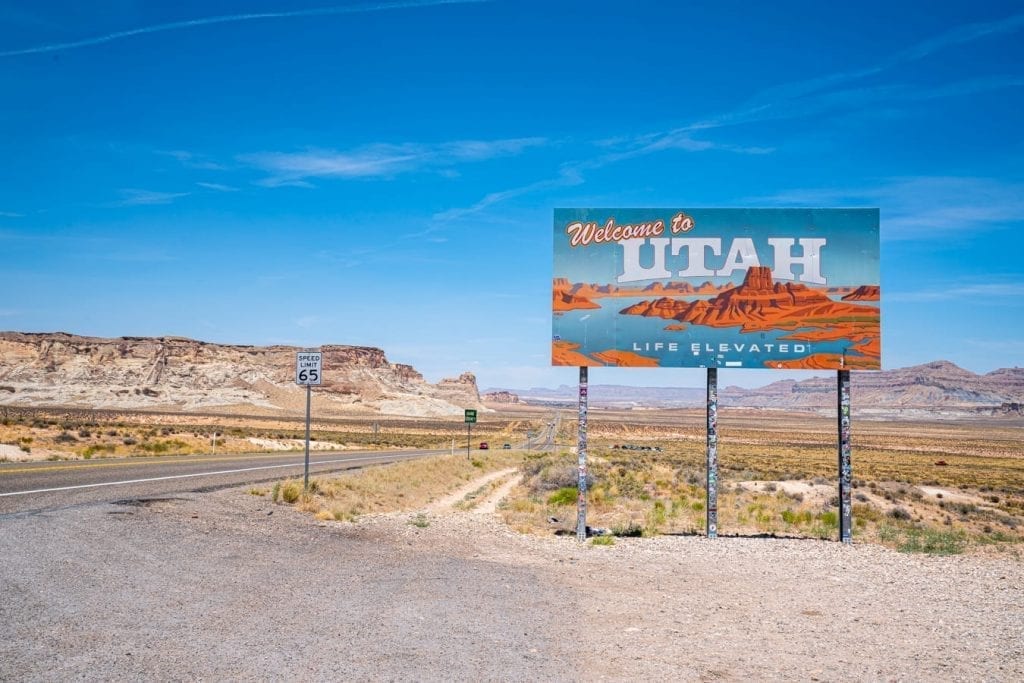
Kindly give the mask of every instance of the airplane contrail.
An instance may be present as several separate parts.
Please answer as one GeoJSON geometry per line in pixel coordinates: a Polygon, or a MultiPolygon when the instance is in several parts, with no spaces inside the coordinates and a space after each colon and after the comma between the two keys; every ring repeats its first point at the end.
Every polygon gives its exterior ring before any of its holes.
{"type": "Polygon", "coordinates": [[[67,42],[49,44],[0,52],[0,58],[54,52],[98,45],[135,36],[219,24],[266,19],[337,15],[373,12],[394,9],[412,8],[454,4],[474,4],[490,0],[395,0],[388,2],[367,3],[345,6],[337,6],[290,11],[253,13],[208,17],[160,24],[110,33],[100,36],[67,42]]]}

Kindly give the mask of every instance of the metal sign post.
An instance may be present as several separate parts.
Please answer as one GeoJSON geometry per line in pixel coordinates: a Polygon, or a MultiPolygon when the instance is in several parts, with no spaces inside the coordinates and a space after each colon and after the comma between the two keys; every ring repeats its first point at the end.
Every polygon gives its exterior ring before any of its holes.
{"type": "Polygon", "coordinates": [[[471,430],[472,424],[476,423],[477,419],[477,410],[473,409],[465,409],[465,420],[467,427],[467,460],[471,459],[470,455],[471,443],[471,430]]]}
{"type": "Polygon", "coordinates": [[[587,419],[588,397],[588,370],[587,366],[580,366],[579,371],[578,447],[578,504],[577,527],[577,540],[584,543],[586,539],[587,489],[587,419]]]}
{"type": "Polygon", "coordinates": [[[309,482],[309,459],[310,437],[311,407],[311,386],[322,384],[322,352],[316,351],[299,351],[296,358],[296,383],[307,387],[306,397],[305,448],[304,473],[304,490],[308,490],[309,482]]]}
{"type": "Polygon", "coordinates": [[[852,510],[851,451],[850,428],[851,419],[850,370],[838,370],[837,374],[838,404],[838,434],[839,504],[840,508],[839,521],[839,540],[843,543],[852,543],[852,510]]]}
{"type": "Polygon", "coordinates": [[[706,458],[706,532],[709,539],[717,538],[717,521],[718,517],[717,502],[717,481],[718,473],[717,450],[717,417],[718,407],[717,368],[707,368],[707,435],[706,458]]]}
{"type": "Polygon", "coordinates": [[[311,385],[307,384],[306,401],[305,443],[304,474],[304,490],[308,490],[309,482],[309,460],[310,438],[311,406],[311,385]]]}

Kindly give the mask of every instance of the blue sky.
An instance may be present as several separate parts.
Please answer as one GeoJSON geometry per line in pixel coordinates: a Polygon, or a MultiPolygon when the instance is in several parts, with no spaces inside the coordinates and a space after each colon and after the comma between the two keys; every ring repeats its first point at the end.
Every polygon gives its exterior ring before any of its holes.
{"type": "MultiPolygon", "coordinates": [[[[1018,3],[496,2],[232,3],[102,1],[2,4],[0,14],[0,329],[99,335],[179,335],[225,343],[382,346],[392,361],[412,363],[431,380],[472,369],[482,387],[572,384],[575,370],[549,367],[552,208],[573,206],[706,207],[868,206],[881,208],[884,367],[891,368],[946,358],[976,372],[1024,364],[1024,268],[1021,264],[1024,202],[1024,8],[1018,3]]],[[[597,369],[591,382],[699,387],[701,371],[597,369]]],[[[792,373],[723,372],[722,384],[760,385],[792,373]]]]}

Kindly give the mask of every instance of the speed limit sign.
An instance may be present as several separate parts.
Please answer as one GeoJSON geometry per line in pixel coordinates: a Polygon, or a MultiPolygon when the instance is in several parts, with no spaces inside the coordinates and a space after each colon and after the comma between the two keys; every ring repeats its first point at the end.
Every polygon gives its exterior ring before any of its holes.
{"type": "Polygon", "coordinates": [[[315,352],[301,351],[297,352],[296,371],[296,383],[300,385],[316,385],[318,386],[322,384],[322,352],[315,352]]]}

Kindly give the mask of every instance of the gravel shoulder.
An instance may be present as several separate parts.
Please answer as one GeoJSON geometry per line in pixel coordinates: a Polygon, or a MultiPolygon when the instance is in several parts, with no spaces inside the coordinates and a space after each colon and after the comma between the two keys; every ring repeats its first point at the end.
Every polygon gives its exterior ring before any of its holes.
{"type": "Polygon", "coordinates": [[[1010,558],[907,556],[876,546],[773,539],[676,537],[618,539],[614,547],[579,546],[573,537],[527,537],[513,532],[493,515],[449,510],[363,517],[356,523],[321,522],[238,488],[131,505],[95,504],[0,519],[0,680],[252,679],[361,680],[620,680],[657,677],[681,680],[1022,680],[1024,672],[1024,563],[1010,558]]]}

